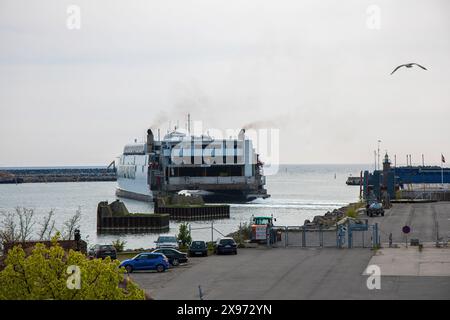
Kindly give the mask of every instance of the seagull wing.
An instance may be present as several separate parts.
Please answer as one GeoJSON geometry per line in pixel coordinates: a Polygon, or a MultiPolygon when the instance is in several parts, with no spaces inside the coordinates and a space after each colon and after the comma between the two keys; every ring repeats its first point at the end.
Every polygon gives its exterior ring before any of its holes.
{"type": "Polygon", "coordinates": [[[427,69],[419,64],[415,63],[412,63],[412,65],[414,65],[418,66],[423,69],[426,70],[427,70],[427,69]]]}
{"type": "Polygon", "coordinates": [[[400,65],[395,68],[392,72],[391,75],[395,72],[400,68],[406,65],[404,64],[402,65],[400,65]]]}

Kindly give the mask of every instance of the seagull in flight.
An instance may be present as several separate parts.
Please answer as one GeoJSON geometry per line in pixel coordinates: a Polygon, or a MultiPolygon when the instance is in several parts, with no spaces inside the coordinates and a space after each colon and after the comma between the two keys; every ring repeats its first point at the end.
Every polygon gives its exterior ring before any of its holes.
{"type": "Polygon", "coordinates": [[[414,66],[415,65],[423,69],[423,70],[427,70],[426,68],[416,63],[407,63],[409,64],[405,64],[397,66],[392,72],[391,75],[395,72],[400,68],[403,67],[410,68],[414,66]]]}

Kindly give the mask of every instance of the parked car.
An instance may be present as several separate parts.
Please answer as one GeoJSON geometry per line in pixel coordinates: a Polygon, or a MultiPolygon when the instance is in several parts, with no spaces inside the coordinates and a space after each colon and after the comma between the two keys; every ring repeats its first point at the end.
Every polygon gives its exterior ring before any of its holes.
{"type": "Polygon", "coordinates": [[[179,242],[175,236],[159,236],[157,240],[156,242],[155,240],[156,248],[170,248],[179,249],[179,242]]]}
{"type": "Polygon", "coordinates": [[[190,246],[188,252],[190,256],[207,256],[208,252],[208,250],[207,245],[205,241],[193,241],[190,246]]]}
{"type": "Polygon", "coordinates": [[[366,212],[367,216],[373,217],[375,215],[380,216],[378,215],[384,216],[384,209],[382,203],[375,201],[371,202],[366,205],[366,212]]]}
{"type": "Polygon", "coordinates": [[[231,238],[225,237],[227,238],[222,238],[218,239],[215,245],[215,252],[216,254],[229,253],[237,254],[237,245],[233,238],[231,238]]]}
{"type": "Polygon", "coordinates": [[[178,266],[180,263],[184,263],[188,261],[187,254],[171,248],[161,248],[153,251],[155,253],[161,253],[165,255],[168,259],[169,263],[174,266],[178,266]]]}
{"type": "Polygon", "coordinates": [[[109,256],[112,260],[117,258],[117,251],[115,247],[111,245],[104,245],[96,244],[89,249],[88,256],[91,258],[99,258],[103,259],[109,256]]]}
{"type": "Polygon", "coordinates": [[[120,267],[124,267],[128,273],[130,273],[136,270],[155,270],[159,272],[162,272],[170,268],[169,262],[167,257],[161,253],[156,253],[150,252],[148,253],[142,253],[137,255],[131,259],[124,260],[120,265],[120,267]]]}

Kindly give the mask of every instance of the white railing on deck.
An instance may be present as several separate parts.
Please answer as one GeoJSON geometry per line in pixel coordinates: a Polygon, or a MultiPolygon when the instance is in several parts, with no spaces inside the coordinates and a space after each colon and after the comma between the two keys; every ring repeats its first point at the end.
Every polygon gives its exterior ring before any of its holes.
{"type": "Polygon", "coordinates": [[[231,177],[169,177],[169,184],[173,185],[182,184],[187,184],[185,185],[194,184],[248,184],[255,183],[255,177],[229,176],[231,177]]]}

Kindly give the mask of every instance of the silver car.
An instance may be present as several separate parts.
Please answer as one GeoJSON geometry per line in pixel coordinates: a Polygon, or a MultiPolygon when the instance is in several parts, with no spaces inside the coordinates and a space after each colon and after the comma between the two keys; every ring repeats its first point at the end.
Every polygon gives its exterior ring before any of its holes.
{"type": "Polygon", "coordinates": [[[170,248],[179,249],[179,242],[175,236],[159,236],[157,240],[156,242],[155,240],[156,248],[170,248]]]}

